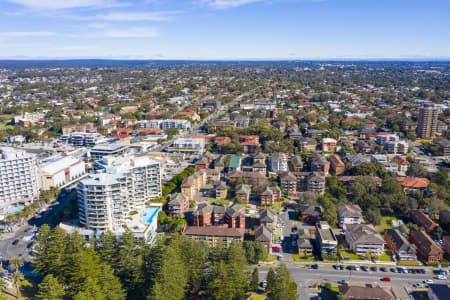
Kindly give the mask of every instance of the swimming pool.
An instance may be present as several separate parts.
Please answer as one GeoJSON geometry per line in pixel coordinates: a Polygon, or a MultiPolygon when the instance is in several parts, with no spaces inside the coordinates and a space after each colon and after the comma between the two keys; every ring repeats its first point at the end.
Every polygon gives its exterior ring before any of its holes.
{"type": "Polygon", "coordinates": [[[148,208],[144,211],[143,215],[142,220],[144,223],[151,224],[153,220],[153,219],[157,214],[159,210],[159,208],[148,208]]]}
{"type": "Polygon", "coordinates": [[[20,205],[22,206],[18,206],[14,208],[7,212],[7,214],[12,214],[16,212],[20,211],[24,209],[24,206],[20,205]]]}

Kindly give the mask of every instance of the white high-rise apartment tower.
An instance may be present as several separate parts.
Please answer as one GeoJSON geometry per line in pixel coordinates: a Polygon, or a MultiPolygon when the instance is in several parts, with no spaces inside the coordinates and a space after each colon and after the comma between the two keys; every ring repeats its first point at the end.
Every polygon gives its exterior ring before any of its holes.
{"type": "Polygon", "coordinates": [[[134,215],[144,208],[147,201],[161,196],[161,179],[159,162],[153,160],[146,156],[123,156],[121,157],[106,157],[95,164],[99,173],[90,175],[85,179],[80,181],[78,187],[78,193],[79,215],[81,224],[87,228],[99,232],[110,231],[115,232],[122,231],[130,216],[134,215]]]}
{"type": "Polygon", "coordinates": [[[34,201],[39,195],[39,186],[37,172],[37,163],[34,155],[21,150],[17,150],[9,147],[0,148],[0,211],[5,209],[14,204],[24,204],[34,201]]]}

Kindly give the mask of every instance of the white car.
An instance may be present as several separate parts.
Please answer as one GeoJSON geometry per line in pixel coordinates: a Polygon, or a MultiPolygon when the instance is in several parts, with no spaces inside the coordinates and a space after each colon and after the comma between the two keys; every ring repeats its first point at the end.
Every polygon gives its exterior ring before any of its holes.
{"type": "Polygon", "coordinates": [[[446,280],[448,278],[446,276],[442,275],[438,275],[437,274],[436,279],[442,280],[446,280]]]}
{"type": "Polygon", "coordinates": [[[422,281],[427,284],[432,284],[433,282],[433,280],[432,279],[429,279],[422,281]]]}

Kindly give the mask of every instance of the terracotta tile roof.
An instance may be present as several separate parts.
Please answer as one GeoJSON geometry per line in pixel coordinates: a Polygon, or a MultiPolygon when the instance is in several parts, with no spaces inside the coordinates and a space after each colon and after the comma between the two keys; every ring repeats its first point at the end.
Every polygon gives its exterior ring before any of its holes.
{"type": "Polygon", "coordinates": [[[427,178],[413,177],[398,177],[395,179],[402,187],[407,188],[426,188],[429,186],[430,182],[427,178]]]}

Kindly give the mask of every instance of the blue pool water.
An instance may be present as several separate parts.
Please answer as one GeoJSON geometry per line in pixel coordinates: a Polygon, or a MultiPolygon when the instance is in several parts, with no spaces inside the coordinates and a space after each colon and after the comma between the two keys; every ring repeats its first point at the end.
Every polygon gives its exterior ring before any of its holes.
{"type": "Polygon", "coordinates": [[[147,208],[144,212],[142,219],[143,222],[149,224],[151,224],[153,220],[153,219],[157,214],[159,210],[159,208],[147,208]]]}
{"type": "Polygon", "coordinates": [[[7,214],[12,214],[16,212],[20,211],[24,209],[24,206],[19,206],[17,207],[16,207],[7,212],[7,214]]]}

